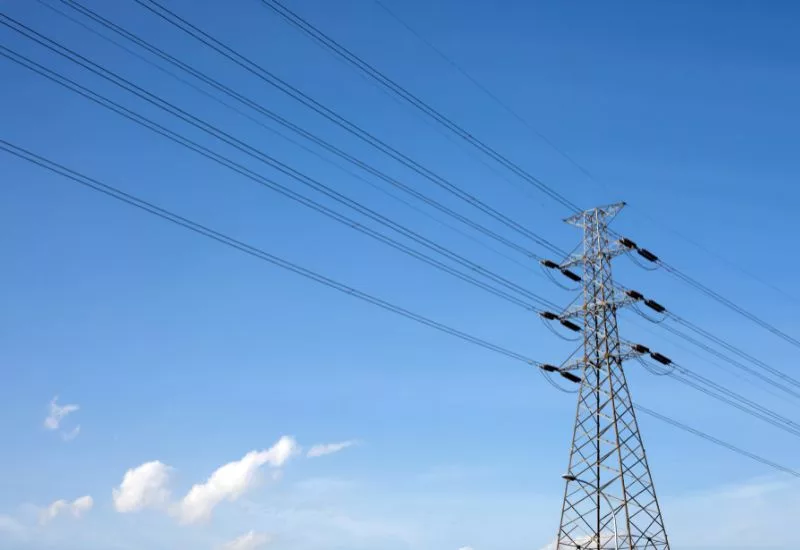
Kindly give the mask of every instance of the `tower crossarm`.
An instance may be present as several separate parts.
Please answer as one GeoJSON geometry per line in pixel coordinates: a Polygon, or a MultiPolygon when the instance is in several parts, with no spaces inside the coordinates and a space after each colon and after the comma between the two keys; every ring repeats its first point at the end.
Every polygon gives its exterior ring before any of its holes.
{"type": "Polygon", "coordinates": [[[561,313],[558,317],[560,319],[583,318],[587,315],[592,315],[596,314],[600,311],[609,309],[618,310],[631,305],[640,300],[623,293],[614,292],[610,298],[601,298],[591,302],[570,308],[561,313]]]}
{"type": "MultiPolygon", "coordinates": [[[[616,362],[621,363],[628,360],[645,356],[651,354],[651,350],[647,347],[640,344],[626,342],[621,345],[618,353],[613,354],[607,353],[600,356],[599,359],[604,362],[616,362]]],[[[582,359],[564,364],[560,369],[563,371],[583,371],[587,368],[592,368],[593,364],[582,359]]]]}
{"type": "MultiPolygon", "coordinates": [[[[617,256],[629,253],[631,249],[623,245],[619,241],[609,244],[609,248],[602,253],[609,259],[612,259],[617,256]]],[[[566,259],[558,264],[558,268],[561,270],[583,265],[585,261],[585,257],[583,253],[579,254],[575,254],[571,255],[566,259]]]]}

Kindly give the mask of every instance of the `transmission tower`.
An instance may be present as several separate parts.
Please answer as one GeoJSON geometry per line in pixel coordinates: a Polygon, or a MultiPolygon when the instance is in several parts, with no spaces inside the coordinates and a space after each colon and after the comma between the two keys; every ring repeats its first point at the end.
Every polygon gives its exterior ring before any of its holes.
{"type": "Polygon", "coordinates": [[[571,279],[582,282],[583,304],[558,315],[547,313],[544,317],[559,321],[572,330],[583,330],[583,358],[558,370],[567,378],[580,383],[576,417],[568,470],[564,477],[566,484],[556,550],[669,550],[669,545],[623,367],[623,360],[646,353],[667,365],[668,359],[642,346],[621,344],[617,324],[617,310],[643,298],[639,293],[617,290],[612,281],[611,259],[629,250],[625,242],[610,242],[608,225],[625,204],[621,203],[581,212],[567,219],[567,223],[583,228],[583,252],[570,257],[560,264],[544,262],[547,267],[559,270],[571,279]],[[582,266],[582,276],[571,270],[582,266]],[[582,329],[572,320],[584,322],[582,329]]]}

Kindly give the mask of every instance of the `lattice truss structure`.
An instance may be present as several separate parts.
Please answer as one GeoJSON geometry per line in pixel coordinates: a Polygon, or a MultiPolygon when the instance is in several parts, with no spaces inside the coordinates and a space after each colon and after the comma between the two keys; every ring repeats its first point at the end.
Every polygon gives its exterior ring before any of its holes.
{"type": "Polygon", "coordinates": [[[669,545],[623,367],[623,360],[635,356],[635,351],[626,351],[621,347],[617,322],[617,309],[630,303],[631,299],[615,289],[612,279],[611,259],[628,250],[609,239],[608,224],[625,204],[621,203],[579,213],[565,221],[584,229],[583,252],[568,259],[560,265],[560,269],[582,266],[583,304],[561,315],[562,320],[583,320],[583,358],[565,368],[582,376],[580,389],[565,492],[556,550],[574,549],[669,550],[669,545]]]}

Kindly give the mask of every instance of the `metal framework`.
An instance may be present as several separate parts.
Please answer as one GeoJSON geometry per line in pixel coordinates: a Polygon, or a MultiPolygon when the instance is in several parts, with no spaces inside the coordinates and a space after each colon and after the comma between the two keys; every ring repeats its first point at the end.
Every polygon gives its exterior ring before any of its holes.
{"type": "Polygon", "coordinates": [[[620,203],[581,212],[565,221],[583,229],[583,252],[567,259],[559,268],[582,266],[583,302],[581,307],[565,312],[562,317],[583,318],[584,358],[567,368],[582,373],[568,472],[556,550],[605,550],[670,550],[622,364],[630,353],[622,349],[617,326],[617,309],[630,303],[630,299],[614,288],[610,261],[627,249],[609,240],[608,225],[625,204],[620,203]]]}

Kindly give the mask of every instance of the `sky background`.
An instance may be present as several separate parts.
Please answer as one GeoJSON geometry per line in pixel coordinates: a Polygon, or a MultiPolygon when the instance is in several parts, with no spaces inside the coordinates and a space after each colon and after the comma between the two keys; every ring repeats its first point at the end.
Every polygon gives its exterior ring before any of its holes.
{"type": "MultiPolygon", "coordinates": [[[[557,531],[576,397],[556,391],[534,370],[240,254],[3,153],[0,157],[0,240],[3,249],[0,411],[0,549],[18,550],[225,548],[437,550],[536,550],[547,546],[557,531]],[[235,486],[216,476],[203,494],[218,503],[205,521],[181,522],[187,492],[229,462],[223,473],[245,482],[235,486]],[[44,425],[55,406],[79,405],[50,430],[44,425]],[[308,456],[314,444],[350,443],[337,452],[308,456]],[[283,436],[294,438],[285,456],[274,449],[283,436]],[[150,489],[125,494],[137,479],[150,489]],[[74,501],[92,496],[88,512],[74,501]]],[[[791,2],[523,2],[384,0],[389,7],[591,174],[590,178],[497,104],[372,1],[295,0],[286,5],[583,208],[625,199],[614,228],[792,335],[798,335],[795,244],[800,106],[800,7],[791,2]]],[[[391,302],[545,362],[558,363],[574,350],[526,312],[312,212],[4,59],[0,63],[2,139],[391,302]]],[[[451,181],[569,251],[580,240],[580,231],[562,222],[568,211],[479,156],[252,0],[225,2],[170,0],[170,9],[451,181]]],[[[796,548],[796,536],[788,526],[800,515],[799,481],[644,416],[639,420],[673,549],[796,548]]],[[[415,230],[565,306],[574,298],[532,269],[510,261],[171,78],[35,1],[1,0],[2,12],[415,230]]],[[[490,224],[422,179],[161,21],[134,2],[85,1],[102,15],[421,191],[490,224]]],[[[787,466],[798,469],[797,440],[633,362],[626,370],[635,401],[787,466]]],[[[796,370],[796,349],[660,272],[646,272],[622,257],[615,265],[617,279],[790,374],[796,370]]],[[[296,183],[2,27],[0,43],[297,190],[296,183]]],[[[777,399],[629,312],[620,317],[621,333],[791,417],[797,403],[777,399]]]]}

